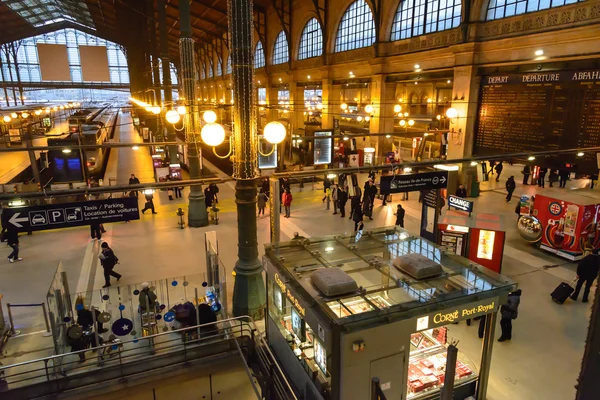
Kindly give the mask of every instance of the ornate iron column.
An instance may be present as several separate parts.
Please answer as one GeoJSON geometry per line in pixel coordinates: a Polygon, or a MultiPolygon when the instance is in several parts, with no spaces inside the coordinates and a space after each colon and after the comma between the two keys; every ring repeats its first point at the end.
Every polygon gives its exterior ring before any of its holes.
{"type": "MultiPolygon", "coordinates": [[[[172,87],[169,55],[168,46],[168,37],[166,17],[165,2],[164,0],[157,0],[157,9],[159,17],[160,56],[162,67],[162,85],[164,92],[164,104],[172,105],[173,100],[172,95],[172,87]]],[[[176,141],[176,137],[174,127],[170,124],[165,124],[167,132],[167,141],[173,142],[176,141]]],[[[177,158],[176,156],[177,151],[175,146],[168,146],[167,153],[171,162],[176,162],[177,158]]],[[[164,138],[163,132],[160,132],[160,137],[164,138]]]]}
{"type": "MultiPolygon", "coordinates": [[[[180,38],[179,42],[181,78],[180,87],[182,88],[183,96],[186,107],[188,111],[184,116],[184,121],[188,154],[190,179],[197,179],[201,178],[200,158],[201,153],[198,141],[200,133],[200,128],[199,111],[196,102],[194,75],[194,41],[192,37],[190,10],[189,1],[183,1],[179,3],[180,21],[180,38]]],[[[193,185],[189,196],[188,215],[188,225],[191,227],[200,227],[208,225],[208,220],[204,194],[201,185],[193,185]]]]}
{"type": "Polygon", "coordinates": [[[253,86],[253,28],[253,0],[228,0],[228,23],[231,53],[233,98],[234,144],[233,170],[236,181],[236,200],[238,219],[238,259],[234,269],[236,273],[233,297],[233,312],[234,316],[249,315],[256,318],[263,318],[265,302],[265,290],[262,275],[262,265],[258,258],[256,201],[258,169],[256,110],[255,92],[253,86]]]}

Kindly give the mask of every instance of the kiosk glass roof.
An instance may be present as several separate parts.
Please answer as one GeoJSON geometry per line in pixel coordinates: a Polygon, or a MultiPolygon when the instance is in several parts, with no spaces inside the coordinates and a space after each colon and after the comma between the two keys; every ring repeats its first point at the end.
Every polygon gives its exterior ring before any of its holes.
{"type": "Polygon", "coordinates": [[[359,235],[349,234],[291,241],[267,249],[266,256],[289,280],[297,282],[302,288],[309,299],[314,299],[321,309],[340,324],[374,316],[374,313],[403,311],[473,295],[492,297],[512,289],[515,285],[513,281],[465,258],[445,252],[439,246],[420,237],[414,236],[398,227],[376,229],[359,235]],[[311,284],[310,274],[320,268],[341,268],[354,279],[361,290],[337,297],[326,297],[311,284]],[[393,266],[392,262],[396,257],[411,253],[418,253],[442,265],[443,274],[427,279],[416,279],[393,266]]]}

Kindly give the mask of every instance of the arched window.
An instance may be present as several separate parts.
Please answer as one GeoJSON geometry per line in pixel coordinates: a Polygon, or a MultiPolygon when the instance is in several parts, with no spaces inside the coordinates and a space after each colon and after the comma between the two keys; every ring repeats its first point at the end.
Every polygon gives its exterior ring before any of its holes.
{"type": "Polygon", "coordinates": [[[210,59],[209,60],[209,65],[208,76],[209,78],[213,78],[214,74],[214,66],[212,58],[210,59]]]}
{"type": "Polygon", "coordinates": [[[218,56],[217,63],[217,76],[222,76],[223,73],[222,68],[222,59],[219,57],[218,56]]]}
{"type": "Polygon", "coordinates": [[[261,68],[265,66],[265,58],[264,51],[262,43],[258,40],[255,51],[254,66],[255,69],[261,68]]]}
{"type": "Polygon", "coordinates": [[[576,3],[584,0],[490,0],[489,3],[487,13],[487,20],[491,20],[500,19],[517,15],[566,5],[576,3]]]}
{"type": "Polygon", "coordinates": [[[461,0],[403,0],[398,7],[392,27],[391,38],[392,41],[404,39],[425,34],[454,28],[459,26],[461,21],[461,0]]]}
{"type": "Polygon", "coordinates": [[[232,73],[231,56],[228,56],[226,70],[226,74],[230,74],[232,73]]]}
{"type": "Polygon", "coordinates": [[[313,18],[307,22],[302,33],[298,53],[298,59],[301,60],[319,56],[322,55],[323,49],[323,35],[321,27],[316,18],[313,18]]]}
{"type": "Polygon", "coordinates": [[[363,0],[357,0],[349,6],[343,16],[337,32],[335,47],[335,52],[341,52],[371,46],[375,40],[375,28],[372,13],[367,3],[363,0]]]}
{"type": "Polygon", "coordinates": [[[274,65],[281,64],[285,63],[289,61],[288,42],[285,34],[283,30],[278,34],[275,42],[272,63],[274,65]]]}

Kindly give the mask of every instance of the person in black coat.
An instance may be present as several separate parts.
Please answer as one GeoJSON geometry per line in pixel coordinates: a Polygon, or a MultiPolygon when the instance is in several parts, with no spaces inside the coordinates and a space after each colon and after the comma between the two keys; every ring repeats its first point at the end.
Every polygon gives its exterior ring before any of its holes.
{"type": "Polygon", "coordinates": [[[396,221],[395,225],[404,228],[404,224],[405,210],[400,203],[397,207],[397,212],[395,213],[396,217],[396,221]]]}
{"type": "Polygon", "coordinates": [[[340,186],[338,190],[338,203],[342,219],[343,218],[345,217],[345,207],[348,200],[348,194],[344,186],[340,186]]]}
{"type": "Polygon", "coordinates": [[[500,324],[502,332],[501,337],[497,340],[501,342],[512,339],[512,320],[517,319],[518,315],[518,309],[522,292],[521,289],[519,289],[510,293],[508,296],[506,304],[502,305],[500,309],[501,315],[501,319],[500,324]]]}
{"type": "MultiPolygon", "coordinates": [[[[365,203],[368,198],[369,204],[369,214],[371,214],[372,214],[372,211],[374,203],[375,198],[377,194],[378,190],[373,181],[372,180],[368,180],[365,186],[364,194],[363,199],[363,203],[365,203]]],[[[370,219],[372,219],[370,215],[369,215],[370,219]]],[[[364,209],[363,207],[363,211],[365,211],[364,209]]]]}
{"type": "Polygon", "coordinates": [[[501,160],[495,167],[496,175],[496,181],[498,182],[503,169],[503,164],[501,160]]]}
{"type": "Polygon", "coordinates": [[[529,165],[525,165],[522,171],[523,175],[523,185],[528,185],[529,175],[530,177],[531,171],[530,167],[529,165]]]}
{"type": "Polygon", "coordinates": [[[349,219],[352,219],[355,208],[356,209],[361,207],[361,192],[359,187],[355,188],[355,194],[351,199],[350,214],[349,219]]]}
{"type": "Polygon", "coordinates": [[[214,200],[214,195],[209,186],[204,189],[205,201],[205,206],[207,209],[211,207],[212,207],[214,200]]]}
{"type": "Polygon", "coordinates": [[[464,186],[464,185],[460,184],[455,193],[455,195],[462,198],[466,198],[467,196],[467,192],[464,186]]]}
{"type": "Polygon", "coordinates": [[[514,180],[514,176],[510,176],[507,181],[505,185],[508,193],[506,197],[506,202],[510,202],[513,193],[516,188],[516,184],[514,180]]]}
{"type": "Polygon", "coordinates": [[[5,237],[6,237],[7,243],[12,249],[13,251],[9,254],[8,258],[9,262],[13,263],[15,261],[22,261],[23,259],[19,257],[19,245],[18,232],[16,229],[9,226],[7,229],[5,237]]]}
{"type": "Polygon", "coordinates": [[[102,266],[104,270],[105,284],[102,288],[106,288],[111,286],[110,281],[110,276],[116,277],[118,282],[122,275],[117,273],[113,270],[115,266],[118,262],[118,259],[111,248],[109,246],[107,242],[103,242],[101,246],[102,250],[99,256],[102,266]]]}
{"type": "Polygon", "coordinates": [[[150,209],[152,212],[152,214],[158,214],[155,211],[153,200],[153,193],[149,191],[146,194],[145,192],[145,197],[146,201],[145,206],[142,210],[142,214],[144,214],[146,210],[150,209]]]}
{"type": "Polygon", "coordinates": [[[359,225],[362,228],[360,228],[362,231],[363,221],[363,212],[359,203],[358,207],[352,209],[352,219],[355,223],[355,227],[354,230],[356,233],[359,229],[359,225]]]}
{"type": "Polygon", "coordinates": [[[91,238],[94,240],[101,240],[102,237],[101,226],[102,225],[97,222],[94,222],[90,224],[91,238]]]}
{"type": "Polygon", "coordinates": [[[270,186],[269,179],[267,178],[265,178],[262,183],[262,187],[263,193],[265,193],[268,198],[270,195],[270,186]]]}
{"type": "MultiPolygon", "coordinates": [[[[327,197],[327,189],[329,189],[330,188],[332,183],[330,179],[326,177],[324,180],[324,196],[322,200],[323,204],[324,203],[327,197]]],[[[283,190],[282,188],[282,192],[283,194],[283,190]]]]}
{"type": "Polygon", "coordinates": [[[545,186],[545,177],[547,173],[548,169],[545,167],[541,167],[539,171],[537,183],[538,183],[538,186],[544,188],[545,186]]]}
{"type": "MultiPolygon", "coordinates": [[[[140,182],[138,178],[133,174],[132,173],[129,179],[129,185],[133,185],[140,184],[140,182]]],[[[139,191],[135,190],[130,192],[137,198],[138,196],[138,192],[139,191]]]]}
{"type": "Polygon", "coordinates": [[[559,172],[559,178],[560,182],[559,186],[560,188],[564,188],[566,187],[566,183],[568,179],[569,175],[569,171],[565,169],[560,169],[559,172]]]}
{"type": "Polygon", "coordinates": [[[591,287],[594,281],[598,276],[600,268],[600,258],[597,254],[597,250],[594,254],[590,252],[579,262],[577,269],[577,282],[575,290],[571,296],[571,299],[576,301],[583,284],[585,283],[585,288],[583,294],[582,302],[588,302],[588,298],[591,287]]]}

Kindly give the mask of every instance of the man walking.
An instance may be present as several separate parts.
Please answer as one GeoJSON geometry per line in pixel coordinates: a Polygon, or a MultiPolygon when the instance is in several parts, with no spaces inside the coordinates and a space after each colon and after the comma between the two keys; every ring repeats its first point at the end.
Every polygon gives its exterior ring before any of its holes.
{"type": "Polygon", "coordinates": [[[95,222],[94,222],[90,224],[91,238],[94,240],[101,240],[102,236],[101,231],[101,226],[99,223],[95,222]]]}
{"type": "Polygon", "coordinates": [[[12,247],[12,251],[8,257],[9,262],[13,263],[15,261],[22,261],[23,259],[19,257],[19,248],[18,231],[15,229],[9,226],[6,232],[6,238],[8,246],[12,247]]]}
{"type": "Polygon", "coordinates": [[[115,266],[119,261],[113,251],[109,246],[107,242],[103,242],[101,246],[102,250],[99,256],[100,261],[102,266],[104,270],[105,284],[102,288],[106,288],[111,286],[110,281],[110,276],[116,277],[118,282],[122,275],[117,273],[113,270],[115,266]]]}
{"type": "Polygon", "coordinates": [[[340,186],[338,192],[338,200],[341,217],[344,218],[345,216],[345,207],[348,200],[348,194],[343,186],[340,186]]]}
{"type": "Polygon", "coordinates": [[[496,176],[496,181],[499,182],[500,176],[501,174],[503,169],[503,165],[502,161],[498,161],[500,162],[495,166],[496,176]]]}
{"type": "Polygon", "coordinates": [[[145,197],[146,201],[145,206],[142,210],[142,214],[144,214],[146,210],[150,209],[152,212],[152,214],[156,214],[153,202],[153,193],[150,191],[149,191],[145,193],[145,197]]]}
{"type": "Polygon", "coordinates": [[[566,187],[566,183],[569,176],[569,171],[565,169],[560,169],[559,172],[559,176],[560,182],[559,186],[560,188],[564,188],[566,187]]]}
{"type": "Polygon", "coordinates": [[[589,249],[586,251],[587,255],[579,262],[577,269],[577,282],[575,290],[571,297],[571,299],[576,301],[583,284],[585,284],[582,301],[584,303],[588,302],[588,298],[591,287],[599,272],[600,266],[600,258],[596,253],[592,253],[589,249]]]}
{"type": "Polygon", "coordinates": [[[510,202],[513,193],[516,188],[516,184],[514,180],[514,176],[510,176],[507,181],[505,186],[508,193],[506,197],[506,202],[510,202]]]}
{"type": "Polygon", "coordinates": [[[404,224],[405,210],[400,203],[397,207],[397,212],[395,213],[396,217],[396,221],[395,225],[404,228],[404,224]]]}
{"type": "MultiPolygon", "coordinates": [[[[132,173],[129,179],[129,185],[133,185],[140,184],[140,182],[138,178],[133,174],[132,173]]],[[[137,190],[131,192],[137,199],[138,195],[138,191],[137,190]]]]}
{"type": "Polygon", "coordinates": [[[497,341],[501,342],[512,339],[512,320],[517,319],[518,315],[518,309],[522,292],[520,288],[514,292],[509,293],[506,304],[502,305],[500,310],[501,314],[501,319],[500,324],[502,333],[500,338],[497,341]]]}

